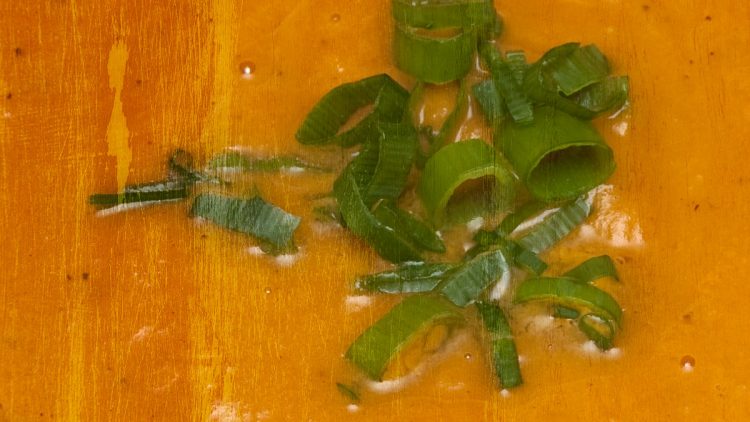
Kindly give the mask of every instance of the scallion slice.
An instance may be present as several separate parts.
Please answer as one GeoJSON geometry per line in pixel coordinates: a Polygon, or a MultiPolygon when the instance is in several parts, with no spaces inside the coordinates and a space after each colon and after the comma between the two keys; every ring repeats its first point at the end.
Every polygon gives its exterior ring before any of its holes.
{"type": "Polygon", "coordinates": [[[481,56],[488,66],[492,75],[492,79],[496,88],[504,100],[509,113],[514,121],[520,124],[526,124],[531,123],[534,119],[534,111],[530,101],[515,78],[513,69],[502,58],[495,46],[489,43],[484,43],[480,48],[480,52],[481,56]]]}
{"type": "Polygon", "coordinates": [[[505,216],[498,228],[499,233],[507,236],[513,233],[517,227],[535,215],[548,208],[549,204],[539,201],[533,200],[523,204],[514,211],[505,216]]]}
{"type": "Polygon", "coordinates": [[[522,87],[525,75],[525,74],[529,66],[527,60],[525,52],[521,50],[513,50],[505,53],[505,59],[511,71],[516,82],[522,87]]]}
{"type": "Polygon", "coordinates": [[[553,316],[556,318],[575,320],[579,319],[580,313],[578,310],[558,305],[554,307],[554,311],[553,316]]]}
{"type": "Polygon", "coordinates": [[[360,154],[352,163],[352,169],[357,177],[363,199],[367,205],[381,199],[396,199],[402,193],[415,158],[417,147],[417,136],[411,124],[397,124],[379,123],[377,127],[379,137],[376,143],[368,143],[360,154]]]}
{"type": "Polygon", "coordinates": [[[595,45],[588,45],[575,49],[571,53],[561,57],[549,66],[546,70],[557,83],[558,90],[563,94],[567,96],[574,94],[589,86],[602,81],[609,75],[609,65],[606,58],[595,45]]]}
{"type": "Polygon", "coordinates": [[[464,318],[457,308],[447,301],[437,296],[414,295],[406,298],[355,340],[346,352],[346,358],[359,368],[371,379],[381,381],[388,367],[395,364],[401,354],[408,349],[415,348],[418,353],[427,354],[434,351],[426,342],[430,335],[430,331],[438,327],[445,327],[449,331],[464,322],[464,318]]]}
{"type": "Polygon", "coordinates": [[[440,282],[446,275],[450,271],[455,268],[455,264],[439,263],[408,262],[400,265],[395,269],[358,278],[355,284],[356,288],[360,290],[385,293],[389,294],[422,293],[431,292],[440,282]]]}
{"type": "Polygon", "coordinates": [[[581,283],[577,280],[563,277],[559,278],[540,277],[527,280],[519,285],[515,293],[514,303],[524,303],[534,301],[549,301],[555,304],[574,309],[587,309],[593,314],[601,318],[611,320],[619,324],[622,316],[622,311],[616,300],[606,292],[590,284],[581,283]]]}
{"type": "Polygon", "coordinates": [[[494,128],[498,127],[505,117],[505,112],[506,106],[504,101],[497,90],[493,81],[489,79],[476,84],[472,88],[472,93],[479,104],[489,124],[494,128]]]}
{"type": "Polygon", "coordinates": [[[354,82],[341,85],[328,92],[313,108],[306,117],[295,136],[301,144],[318,145],[337,143],[346,146],[377,139],[379,134],[375,125],[379,122],[400,122],[403,116],[408,103],[409,93],[397,83],[389,75],[381,74],[354,82]],[[373,112],[351,129],[343,133],[339,133],[344,124],[359,110],[368,105],[374,105],[373,112]]]}
{"type": "Polygon", "coordinates": [[[619,281],[617,270],[611,257],[604,255],[589,259],[567,272],[562,276],[566,277],[573,278],[585,283],[589,283],[605,277],[609,277],[615,280],[619,281]]]}
{"type": "Polygon", "coordinates": [[[206,219],[222,227],[250,235],[268,243],[271,247],[271,252],[277,254],[296,250],[293,240],[293,235],[300,222],[300,218],[291,214],[269,203],[257,196],[249,199],[235,198],[214,194],[200,194],[195,200],[191,210],[191,215],[206,219]]]}
{"type": "Polygon", "coordinates": [[[156,203],[184,199],[189,196],[189,188],[185,181],[181,180],[175,180],[173,181],[166,181],[144,184],[126,186],[122,193],[108,194],[94,194],[89,196],[89,203],[98,207],[110,207],[124,204],[149,203],[156,203]]]}
{"type": "Polygon", "coordinates": [[[476,300],[489,286],[498,281],[510,270],[503,250],[497,249],[486,252],[483,252],[450,273],[441,284],[438,289],[441,293],[457,306],[464,307],[476,300]]]}
{"type": "Polygon", "coordinates": [[[584,335],[586,335],[598,348],[606,351],[613,347],[614,339],[616,332],[614,325],[608,320],[600,317],[599,315],[593,314],[588,314],[581,317],[578,321],[578,327],[584,335]]]}
{"type": "Polygon", "coordinates": [[[403,233],[399,233],[393,228],[382,223],[374,216],[364,201],[350,166],[340,176],[334,184],[334,194],[339,204],[339,208],[348,228],[356,235],[364,239],[384,258],[392,262],[421,261],[420,252],[403,233]]]}
{"type": "Polygon", "coordinates": [[[392,0],[392,15],[395,21],[400,24],[417,28],[434,29],[462,27],[486,28],[496,25],[496,13],[492,0],[454,0],[450,1],[440,0],[415,1],[411,0],[392,0]]]}
{"type": "Polygon", "coordinates": [[[617,110],[626,105],[629,97],[629,78],[626,76],[619,76],[615,77],[609,77],[600,82],[589,87],[574,95],[571,99],[581,106],[598,115],[613,110],[617,110]]]}
{"type": "Polygon", "coordinates": [[[551,247],[565,237],[586,219],[590,214],[591,208],[585,198],[579,198],[579,199],[562,207],[555,212],[548,216],[540,223],[517,240],[520,245],[532,252],[539,253],[551,247]]]}
{"type": "Polygon", "coordinates": [[[492,361],[496,374],[500,382],[501,388],[513,388],[519,386],[523,383],[520,368],[518,356],[510,325],[504,312],[501,308],[493,304],[482,302],[478,302],[476,305],[484,325],[490,334],[492,361]]]}
{"type": "Polygon", "coordinates": [[[446,251],[445,246],[442,240],[433,229],[410,213],[401,209],[394,203],[387,201],[382,201],[373,208],[373,215],[382,223],[392,228],[397,232],[406,235],[411,241],[415,245],[422,249],[438,253],[442,253],[446,251]]]}
{"type": "Polygon", "coordinates": [[[432,144],[430,155],[434,154],[437,151],[448,144],[452,141],[451,137],[455,135],[457,129],[460,125],[461,121],[459,120],[465,117],[469,104],[467,85],[466,81],[462,79],[459,83],[459,89],[457,94],[454,108],[445,120],[438,133],[435,137],[432,144]]]}
{"type": "Polygon", "coordinates": [[[427,161],[417,191],[432,221],[440,225],[445,217],[445,209],[455,190],[465,182],[487,176],[492,176],[496,179],[495,190],[499,195],[508,196],[514,186],[514,177],[490,145],[481,140],[476,139],[451,144],[441,149],[427,161]]]}
{"type": "Polygon", "coordinates": [[[435,84],[442,84],[463,78],[471,68],[477,38],[476,31],[470,28],[464,28],[456,35],[448,38],[425,35],[413,28],[397,24],[395,30],[394,43],[393,47],[396,65],[405,72],[422,81],[435,84]]]}
{"type": "Polygon", "coordinates": [[[607,180],[616,169],[612,151],[597,131],[589,122],[580,120],[552,107],[542,107],[535,110],[536,116],[532,124],[524,125],[511,122],[504,127],[497,141],[505,156],[510,162],[535,198],[547,202],[571,199],[588,191],[607,180]]]}

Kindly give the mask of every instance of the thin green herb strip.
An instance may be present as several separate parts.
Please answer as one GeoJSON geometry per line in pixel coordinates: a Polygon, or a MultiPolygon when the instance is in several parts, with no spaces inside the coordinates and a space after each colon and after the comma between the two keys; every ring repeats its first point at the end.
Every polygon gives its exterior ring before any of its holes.
{"type": "Polygon", "coordinates": [[[610,256],[604,255],[591,258],[565,273],[563,276],[566,277],[573,278],[585,283],[590,283],[605,277],[609,277],[619,282],[619,277],[613,261],[610,256]]]}
{"type": "Polygon", "coordinates": [[[568,235],[573,230],[582,223],[590,214],[591,208],[585,198],[580,198],[574,202],[564,206],[552,214],[548,216],[540,223],[519,239],[516,241],[522,246],[530,251],[538,254],[548,249],[568,235]]]}
{"type": "Polygon", "coordinates": [[[582,283],[577,280],[566,278],[539,277],[525,281],[515,291],[514,303],[524,303],[534,301],[550,301],[555,304],[576,309],[589,309],[591,313],[604,319],[611,320],[619,324],[622,317],[622,311],[616,300],[606,292],[589,284],[582,283]]]}
{"type": "Polygon", "coordinates": [[[507,389],[520,386],[523,382],[521,374],[518,356],[511,329],[504,311],[499,307],[493,304],[480,302],[476,304],[483,323],[490,335],[492,360],[495,372],[500,382],[501,388],[507,389]]]}
{"type": "Polygon", "coordinates": [[[509,264],[502,250],[499,249],[481,253],[449,274],[439,287],[441,293],[457,306],[464,307],[476,300],[489,286],[498,281],[509,271],[509,264]]]}
{"type": "Polygon", "coordinates": [[[589,87],[571,97],[574,102],[597,115],[613,110],[615,111],[627,105],[629,94],[629,78],[626,76],[617,76],[615,77],[609,77],[600,82],[589,87]]]}
{"type": "Polygon", "coordinates": [[[136,185],[130,185],[125,187],[124,192],[112,194],[94,194],[89,196],[89,203],[98,207],[110,207],[123,204],[148,203],[155,203],[179,200],[187,198],[190,192],[188,186],[184,181],[179,180],[177,181],[167,181],[136,185]]]}
{"type": "Polygon", "coordinates": [[[442,84],[463,78],[471,70],[473,56],[476,46],[477,35],[475,30],[466,27],[453,37],[445,38],[422,35],[412,28],[396,24],[393,49],[397,67],[403,71],[422,81],[435,84],[442,84]]]}
{"type": "Polygon", "coordinates": [[[293,240],[293,235],[300,222],[300,218],[291,214],[269,203],[257,196],[250,199],[233,198],[215,194],[202,194],[195,199],[191,212],[191,216],[204,218],[222,227],[250,235],[270,244],[274,253],[292,252],[296,250],[293,240]]]}
{"type": "Polygon", "coordinates": [[[328,92],[310,111],[297,132],[296,137],[300,143],[308,145],[321,145],[335,143],[345,146],[376,139],[379,135],[375,126],[378,122],[399,122],[402,118],[407,106],[409,93],[389,76],[383,74],[371,77],[355,82],[341,85],[328,92]],[[353,128],[343,133],[338,134],[346,122],[359,110],[368,105],[374,105],[373,112],[353,128]]]}
{"type": "Polygon", "coordinates": [[[455,268],[455,264],[437,263],[419,263],[405,263],[392,270],[386,271],[358,278],[355,285],[358,290],[391,294],[422,293],[431,292],[440,282],[446,275],[450,271],[455,268]]]}
{"type": "Polygon", "coordinates": [[[418,336],[438,324],[444,324],[448,326],[455,326],[463,323],[464,319],[459,310],[447,301],[439,297],[419,295],[415,295],[406,298],[355,340],[346,352],[346,358],[359,368],[371,379],[380,381],[388,366],[399,354],[401,350],[418,336]]]}
{"type": "Polygon", "coordinates": [[[263,158],[253,156],[237,151],[228,151],[219,154],[210,160],[207,166],[210,170],[251,172],[273,172],[296,169],[309,170],[323,172],[328,172],[332,169],[309,163],[295,156],[279,156],[263,158]]]}
{"type": "Polygon", "coordinates": [[[469,99],[468,95],[467,84],[465,80],[459,81],[459,89],[456,97],[455,106],[444,122],[432,143],[430,155],[432,155],[437,151],[447,145],[452,141],[451,137],[455,135],[457,130],[461,123],[460,119],[465,117],[469,104],[469,99]]]}
{"type": "Polygon", "coordinates": [[[506,112],[506,105],[496,88],[494,83],[491,79],[475,84],[472,88],[472,92],[491,127],[497,129],[504,119],[506,112]]]}

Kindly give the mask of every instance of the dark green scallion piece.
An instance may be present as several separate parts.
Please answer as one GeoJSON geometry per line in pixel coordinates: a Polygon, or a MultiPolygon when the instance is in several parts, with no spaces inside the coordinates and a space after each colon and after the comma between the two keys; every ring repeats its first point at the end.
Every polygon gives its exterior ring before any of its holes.
{"type": "Polygon", "coordinates": [[[389,294],[422,293],[431,292],[450,271],[455,268],[455,264],[439,263],[410,262],[402,264],[394,269],[358,278],[355,284],[357,289],[365,291],[385,293],[389,294]]]}
{"type": "Polygon", "coordinates": [[[532,252],[539,253],[548,249],[561,240],[584,221],[590,214],[591,208],[585,198],[581,198],[569,204],[563,206],[555,212],[548,216],[541,222],[517,240],[520,245],[532,252]]]}
{"type": "Polygon", "coordinates": [[[476,49],[477,35],[476,30],[469,28],[460,29],[456,35],[449,37],[434,36],[428,35],[413,28],[397,24],[395,30],[393,51],[396,65],[403,71],[422,81],[435,84],[442,84],[463,78],[471,68],[474,53],[476,49]]]}
{"type": "Polygon", "coordinates": [[[480,47],[480,52],[481,56],[488,66],[492,75],[492,79],[496,88],[504,100],[509,113],[514,121],[520,124],[530,124],[534,119],[534,111],[531,102],[515,79],[513,70],[508,63],[503,60],[498,50],[492,44],[486,43],[480,47]]]}
{"type": "Polygon", "coordinates": [[[190,192],[187,184],[181,180],[166,181],[137,185],[127,185],[122,193],[108,194],[94,194],[89,197],[89,203],[98,207],[103,208],[126,204],[153,204],[178,200],[187,198],[190,192]]]}
{"type": "Polygon", "coordinates": [[[509,264],[502,250],[496,249],[487,252],[483,252],[450,273],[441,284],[438,289],[441,293],[457,306],[464,307],[476,300],[486,289],[499,280],[509,271],[509,264]]]}
{"type": "Polygon", "coordinates": [[[341,85],[328,92],[313,108],[308,114],[297,132],[296,137],[300,143],[308,145],[321,145],[335,143],[345,146],[376,140],[380,135],[377,129],[377,124],[381,122],[400,122],[408,105],[409,93],[388,75],[381,74],[355,82],[341,85]],[[342,128],[357,111],[368,105],[373,105],[373,111],[353,128],[343,133],[339,133],[342,128]]]}
{"type": "Polygon", "coordinates": [[[591,258],[565,273],[563,276],[576,279],[584,283],[590,283],[605,277],[609,277],[617,281],[619,281],[617,270],[610,256],[605,255],[591,258]]]}
{"type": "Polygon", "coordinates": [[[248,199],[236,198],[213,194],[201,194],[195,200],[190,214],[196,217],[204,218],[224,228],[253,236],[267,243],[270,247],[270,252],[276,254],[297,251],[293,239],[293,235],[300,222],[300,218],[289,213],[267,202],[258,196],[248,199]]]}
{"type": "Polygon", "coordinates": [[[520,386],[523,382],[521,374],[518,356],[510,325],[504,312],[501,308],[493,304],[482,302],[476,303],[476,305],[484,325],[489,333],[491,348],[492,361],[495,372],[500,382],[501,388],[507,389],[520,386]]]}

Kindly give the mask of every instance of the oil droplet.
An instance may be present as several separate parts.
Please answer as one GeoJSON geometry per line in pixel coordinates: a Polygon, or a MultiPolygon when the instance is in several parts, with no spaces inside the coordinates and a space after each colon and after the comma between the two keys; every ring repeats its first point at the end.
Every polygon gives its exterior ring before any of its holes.
{"type": "Polygon", "coordinates": [[[681,359],[680,363],[683,371],[688,373],[693,371],[696,364],[696,362],[695,358],[689,355],[684,355],[681,359]]]}
{"type": "Polygon", "coordinates": [[[264,290],[265,294],[271,294],[272,290],[270,287],[266,287],[264,290]]]}
{"type": "Polygon", "coordinates": [[[245,61],[245,62],[240,63],[239,68],[240,66],[241,77],[242,79],[249,80],[253,78],[255,73],[255,65],[254,63],[249,61],[245,61]]]}
{"type": "Polygon", "coordinates": [[[470,360],[472,359],[472,355],[470,353],[466,353],[464,356],[464,357],[466,360],[470,360]]]}
{"type": "Polygon", "coordinates": [[[341,18],[340,14],[336,13],[335,13],[331,15],[331,21],[335,22],[339,22],[341,18]]]}

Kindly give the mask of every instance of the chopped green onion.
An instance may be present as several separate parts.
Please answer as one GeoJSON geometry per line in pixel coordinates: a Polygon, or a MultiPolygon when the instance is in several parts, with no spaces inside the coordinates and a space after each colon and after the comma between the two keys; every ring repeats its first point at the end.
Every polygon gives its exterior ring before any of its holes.
{"type": "Polygon", "coordinates": [[[348,400],[353,403],[358,403],[360,400],[359,394],[354,386],[347,385],[337,381],[336,386],[339,392],[348,400]]]}
{"type": "Polygon", "coordinates": [[[532,200],[524,204],[511,213],[505,216],[498,228],[499,233],[507,236],[513,233],[517,227],[535,215],[548,208],[549,204],[539,201],[532,200]]]}
{"type": "Polygon", "coordinates": [[[489,286],[498,281],[509,272],[508,262],[502,250],[496,249],[478,255],[448,275],[439,287],[439,291],[457,306],[464,307],[477,299],[489,286]]]}
{"type": "Polygon", "coordinates": [[[392,15],[395,21],[400,24],[417,28],[434,29],[462,27],[472,27],[480,28],[489,27],[495,27],[497,18],[493,2],[489,0],[419,1],[407,0],[393,0],[392,5],[392,15]]]}
{"type": "Polygon", "coordinates": [[[392,270],[369,275],[364,277],[358,278],[355,284],[358,290],[373,291],[390,294],[417,293],[424,293],[432,291],[446,275],[450,271],[456,266],[452,264],[440,263],[407,262],[392,270]]]}
{"type": "Polygon", "coordinates": [[[595,45],[588,45],[576,49],[552,63],[546,70],[557,83],[559,92],[567,96],[571,95],[593,84],[600,82],[606,78],[609,73],[609,66],[606,58],[595,45]]]}
{"type": "Polygon", "coordinates": [[[605,255],[589,259],[564,274],[563,277],[573,278],[585,283],[590,283],[604,277],[610,277],[615,280],[620,281],[614,263],[610,257],[605,255]]]}
{"type": "Polygon", "coordinates": [[[550,278],[542,277],[528,280],[524,282],[517,288],[514,299],[514,303],[524,303],[534,301],[550,301],[555,304],[577,309],[588,309],[593,314],[605,319],[612,320],[619,324],[622,316],[622,311],[616,300],[606,292],[592,285],[579,282],[578,280],[567,278],[550,278]]]}
{"type": "Polygon", "coordinates": [[[534,119],[534,113],[531,102],[516,81],[513,70],[502,58],[495,46],[489,43],[484,43],[480,49],[480,54],[489,67],[495,87],[503,98],[510,114],[514,121],[520,124],[526,124],[531,123],[534,119]]]}
{"type": "Polygon", "coordinates": [[[597,131],[589,122],[577,119],[559,110],[549,107],[541,107],[536,110],[536,117],[531,125],[523,125],[511,122],[505,126],[498,140],[503,152],[524,182],[532,195],[537,199],[548,202],[575,198],[607,180],[616,169],[612,151],[597,131]]]}
{"type": "Polygon", "coordinates": [[[480,302],[476,304],[482,320],[490,335],[493,367],[500,382],[501,388],[511,388],[519,386],[523,383],[522,379],[517,351],[510,326],[504,311],[499,307],[489,303],[480,302]]]}
{"type": "Polygon", "coordinates": [[[588,314],[581,317],[578,321],[578,327],[584,335],[585,335],[600,349],[605,351],[612,348],[616,329],[610,321],[594,314],[588,314]]]}
{"type": "Polygon", "coordinates": [[[307,116],[297,132],[296,137],[300,143],[310,145],[319,145],[336,143],[346,146],[377,139],[379,135],[376,125],[379,122],[399,122],[402,118],[407,106],[409,94],[388,75],[382,74],[354,82],[341,85],[328,92],[313,108],[307,116]],[[351,129],[343,133],[339,133],[341,129],[350,118],[359,110],[368,105],[374,105],[373,112],[351,129]]]}
{"type": "Polygon", "coordinates": [[[511,71],[516,82],[522,87],[525,75],[525,74],[529,66],[527,62],[526,56],[524,51],[518,50],[513,51],[509,51],[505,53],[505,59],[511,71]]]}
{"type": "Polygon", "coordinates": [[[396,65],[402,70],[419,80],[435,84],[442,84],[463,78],[471,68],[477,38],[476,31],[466,27],[456,35],[446,38],[423,35],[414,29],[403,25],[396,25],[394,40],[394,52],[396,65]]]}
{"type": "Polygon", "coordinates": [[[216,156],[209,161],[207,168],[214,170],[223,170],[249,172],[273,172],[282,170],[299,169],[327,172],[332,169],[309,163],[295,156],[280,156],[264,158],[254,157],[244,153],[236,151],[227,151],[216,156]]]}
{"type": "Polygon", "coordinates": [[[410,124],[397,124],[381,123],[377,125],[379,136],[377,142],[366,144],[358,157],[352,162],[351,166],[365,203],[369,205],[380,199],[395,199],[399,197],[403,190],[416,155],[417,143],[416,133],[410,124]]]}
{"type": "Polygon", "coordinates": [[[591,208],[585,198],[579,198],[579,199],[561,208],[547,217],[540,223],[534,227],[527,233],[517,240],[520,245],[532,252],[539,253],[551,247],[569,234],[574,229],[584,221],[590,214],[591,208]]]}
{"type": "Polygon", "coordinates": [[[503,235],[495,232],[480,230],[473,238],[477,245],[466,253],[465,259],[471,259],[480,253],[499,247],[505,252],[508,259],[513,265],[520,267],[537,275],[542,274],[547,268],[547,264],[543,261],[533,252],[527,249],[515,241],[508,239],[503,235]]]}
{"type": "Polygon", "coordinates": [[[300,218],[288,213],[256,196],[250,199],[232,198],[215,194],[203,194],[196,197],[191,211],[191,215],[209,220],[222,227],[247,234],[269,243],[272,248],[271,253],[282,253],[296,250],[293,240],[293,235],[300,222],[300,218]]]}
{"type": "Polygon", "coordinates": [[[398,208],[395,204],[386,201],[382,201],[374,207],[372,212],[379,221],[395,230],[396,232],[405,234],[415,245],[422,249],[434,252],[441,253],[446,251],[444,243],[434,230],[418,219],[410,213],[398,208]]]}
{"type": "Polygon", "coordinates": [[[444,122],[440,130],[432,142],[431,155],[451,142],[451,137],[454,136],[457,129],[461,123],[460,119],[465,117],[469,104],[469,99],[467,89],[467,84],[465,80],[461,80],[459,84],[459,90],[456,97],[455,106],[444,122]]]}
{"type": "Polygon", "coordinates": [[[629,78],[626,76],[618,76],[616,77],[609,77],[598,83],[593,85],[574,95],[571,99],[581,106],[589,110],[597,115],[612,110],[618,110],[627,103],[629,95],[629,78]]]}
{"type": "Polygon", "coordinates": [[[124,192],[112,194],[94,194],[89,196],[89,203],[99,207],[110,207],[123,204],[150,203],[156,203],[184,199],[189,196],[189,189],[185,181],[179,180],[136,185],[130,185],[125,187],[124,192]]]}
{"type": "Polygon", "coordinates": [[[489,79],[476,84],[472,88],[472,92],[480,106],[489,124],[494,128],[498,127],[505,117],[505,110],[506,106],[504,101],[497,90],[493,81],[489,79]]]}
{"type": "Polygon", "coordinates": [[[429,336],[429,331],[438,326],[443,326],[450,329],[464,322],[464,318],[457,308],[442,298],[433,296],[415,295],[406,298],[383,317],[359,336],[348,349],[345,356],[371,379],[380,381],[390,365],[394,363],[405,350],[411,347],[425,347],[418,342],[429,336]]]}
{"type": "Polygon", "coordinates": [[[356,235],[367,241],[381,256],[390,261],[394,262],[421,261],[420,253],[405,236],[405,234],[396,232],[393,228],[382,223],[373,215],[368,207],[364,202],[350,165],[334,183],[334,194],[339,204],[340,211],[348,228],[356,235]]]}
{"type": "Polygon", "coordinates": [[[445,209],[449,201],[458,187],[468,181],[487,176],[493,176],[496,182],[495,187],[495,193],[507,199],[514,188],[514,177],[504,164],[491,146],[487,145],[484,141],[475,139],[451,144],[441,149],[430,158],[426,164],[417,189],[419,195],[432,221],[439,225],[445,219],[445,209]]]}

